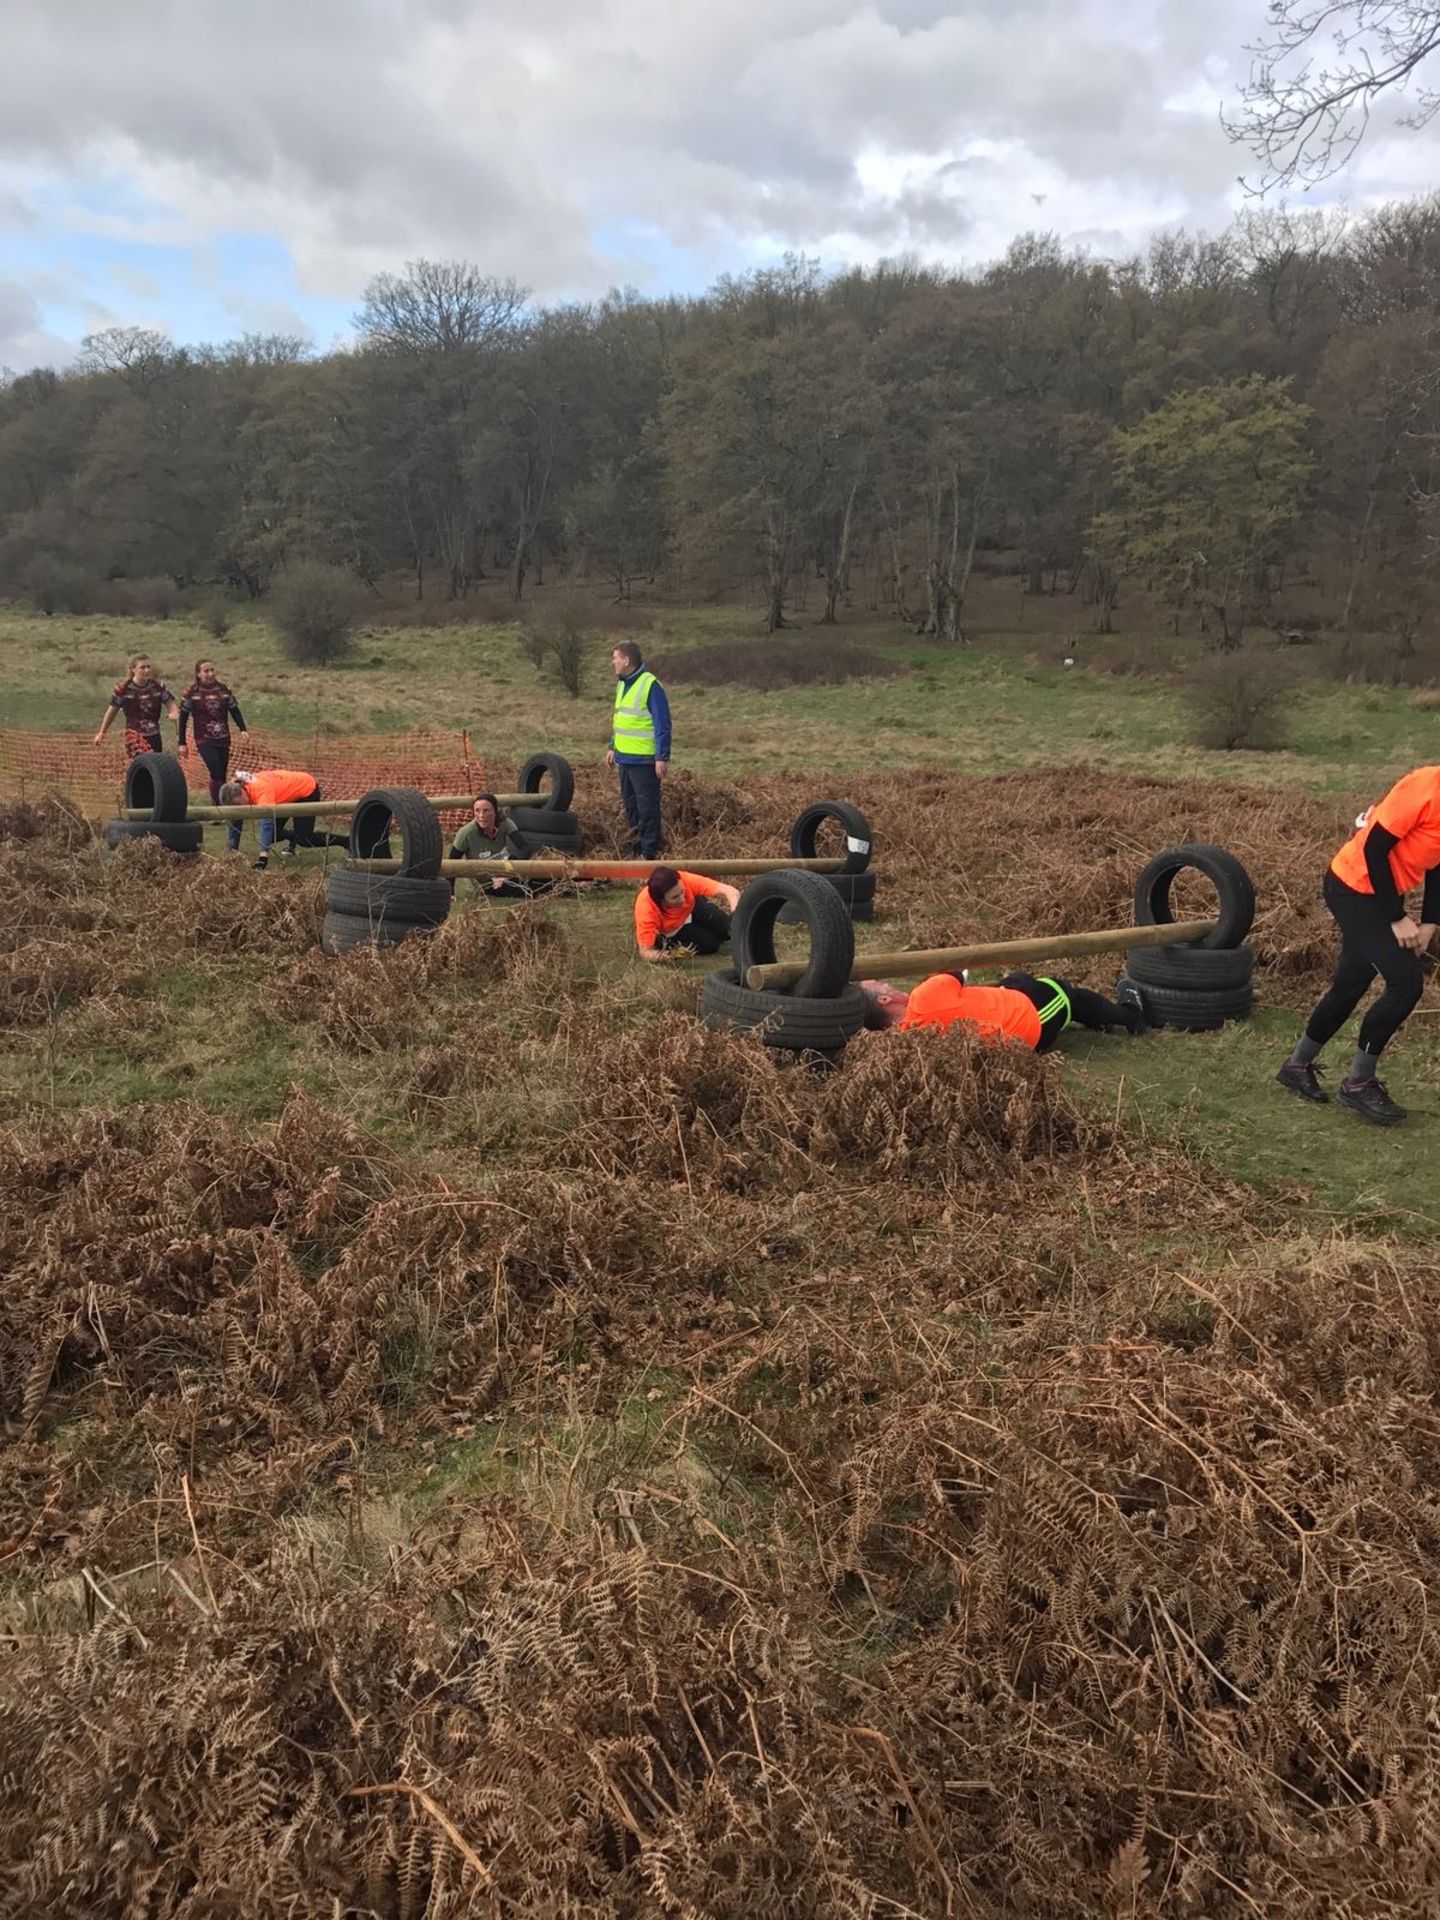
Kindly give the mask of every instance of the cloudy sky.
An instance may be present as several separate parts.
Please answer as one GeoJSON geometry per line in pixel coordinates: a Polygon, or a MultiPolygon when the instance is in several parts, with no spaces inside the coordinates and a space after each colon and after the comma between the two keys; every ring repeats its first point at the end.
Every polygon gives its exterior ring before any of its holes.
{"type": "MultiPolygon", "coordinates": [[[[838,265],[907,251],[951,263],[990,259],[1023,229],[1045,229],[1101,255],[1133,249],[1162,225],[1223,226],[1238,203],[1245,156],[1227,143],[1217,116],[1250,66],[1245,48],[1264,28],[1265,0],[660,0],[128,0],[0,0],[0,368],[66,362],[83,334],[114,324],[155,325],[180,340],[225,339],[247,329],[299,331],[323,346],[344,335],[367,278],[418,256],[470,259],[551,299],[592,296],[615,284],[686,292],[798,249],[838,265]]],[[[1308,198],[1360,206],[1434,186],[1440,130],[1399,131],[1390,112],[1345,175],[1308,198]]]]}

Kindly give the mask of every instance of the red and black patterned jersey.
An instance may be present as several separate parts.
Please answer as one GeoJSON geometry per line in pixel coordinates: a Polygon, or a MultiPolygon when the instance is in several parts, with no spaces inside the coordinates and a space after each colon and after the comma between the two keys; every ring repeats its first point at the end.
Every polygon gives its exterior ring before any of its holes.
{"type": "Polygon", "coordinates": [[[187,715],[193,723],[195,743],[228,739],[232,716],[238,729],[245,732],[245,723],[232,691],[227,685],[217,680],[207,686],[195,681],[186,689],[181,701],[180,738],[184,741],[187,715]]]}
{"type": "Polygon", "coordinates": [[[123,713],[127,731],[155,738],[160,735],[160,716],[172,703],[174,697],[162,681],[153,680],[141,686],[128,679],[114,687],[110,704],[123,713]]]}

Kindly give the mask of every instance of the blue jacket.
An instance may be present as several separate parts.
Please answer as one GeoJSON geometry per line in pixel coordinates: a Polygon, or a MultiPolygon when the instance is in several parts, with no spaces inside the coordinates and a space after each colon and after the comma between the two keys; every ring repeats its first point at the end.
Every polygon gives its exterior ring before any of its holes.
{"type": "MultiPolygon", "coordinates": [[[[671,755],[672,733],[671,715],[667,695],[657,679],[650,688],[646,703],[654,728],[656,740],[655,759],[669,762],[671,755]]],[[[648,671],[643,664],[621,680],[620,685],[627,693],[641,673],[648,671]]],[[[650,756],[616,753],[617,762],[649,763],[650,756]]]]}

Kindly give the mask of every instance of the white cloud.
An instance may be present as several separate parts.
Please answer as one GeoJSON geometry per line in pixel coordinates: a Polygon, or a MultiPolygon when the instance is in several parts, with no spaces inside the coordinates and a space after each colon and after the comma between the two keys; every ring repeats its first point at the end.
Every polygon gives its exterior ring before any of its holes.
{"type": "MultiPolygon", "coordinates": [[[[1070,243],[1129,249],[1163,223],[1224,224],[1246,159],[1226,141],[1217,116],[1249,65],[1243,45],[1263,28],[1262,0],[1008,0],[487,0],[138,0],[119,10],[108,0],[11,0],[0,88],[0,227],[21,217],[41,182],[49,203],[104,174],[116,189],[65,214],[77,237],[196,247],[223,230],[272,234],[293,256],[303,294],[355,301],[369,275],[420,255],[466,257],[552,297],[737,269],[790,248],[861,261],[904,250],[947,261],[990,258],[1019,230],[1043,226],[1070,243]]],[[[1375,140],[1343,188],[1355,204],[1418,187],[1433,173],[1437,130],[1375,140]]]]}
{"type": "Polygon", "coordinates": [[[75,358],[75,345],[60,338],[46,327],[39,302],[28,288],[12,281],[0,280],[0,373],[19,372],[41,365],[61,367],[75,358]]]}

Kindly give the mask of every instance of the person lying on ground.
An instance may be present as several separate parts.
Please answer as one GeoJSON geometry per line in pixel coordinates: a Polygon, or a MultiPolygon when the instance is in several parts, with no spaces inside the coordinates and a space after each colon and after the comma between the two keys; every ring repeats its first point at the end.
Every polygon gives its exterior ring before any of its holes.
{"type": "Polygon", "coordinates": [[[739,904],[739,891],[725,883],[663,865],[654,869],[636,897],[635,924],[637,948],[642,958],[651,962],[673,955],[712,955],[730,941],[730,916],[739,904]]]}
{"type": "MultiPolygon", "coordinates": [[[[211,804],[220,804],[219,794],[227,779],[232,749],[231,720],[242,746],[249,746],[249,736],[243,715],[231,687],[219,679],[214,661],[202,657],[195,665],[195,678],[180,699],[178,727],[178,751],[185,756],[187,731],[193,722],[194,749],[206,769],[211,804]]],[[[228,822],[227,846],[231,852],[239,848],[242,822],[228,822]]]]}
{"type": "Polygon", "coordinates": [[[1312,1012],[1301,1037],[1275,1077],[1282,1087],[1311,1103],[1325,1103],[1329,1096],[1319,1082],[1318,1055],[1354,1012],[1378,975],[1384,990],[1364,1015],[1349,1073],[1336,1090],[1336,1101],[1368,1123],[1387,1126],[1402,1122],[1408,1115],[1389,1095],[1377,1072],[1381,1055],[1419,1001],[1440,915],[1440,767],[1423,767],[1401,778],[1380,802],[1359,817],[1353,834],[1336,854],[1325,875],[1321,894],[1341,933],[1341,948],[1332,983],[1312,1012]],[[1418,921],[1406,910],[1405,894],[1424,887],[1418,921]]]}
{"type": "Polygon", "coordinates": [[[866,1002],[865,1028],[869,1031],[943,1029],[959,1023],[974,1027],[984,1041],[1015,1042],[1037,1052],[1048,1052],[1072,1023],[1098,1033],[1119,1029],[1136,1036],[1147,1026],[1139,1006],[1116,1003],[1093,991],[1061,979],[1012,971],[995,986],[971,985],[964,970],[933,974],[907,993],[883,981],[862,981],[866,1002]]]}
{"type": "Polygon", "coordinates": [[[279,848],[282,857],[293,855],[297,846],[349,846],[349,836],[319,832],[315,818],[286,816],[281,810],[284,806],[319,801],[324,797],[313,773],[289,769],[264,769],[253,772],[239,771],[221,789],[220,804],[227,806],[247,805],[266,810],[259,814],[259,857],[252,865],[261,871],[267,866],[270,847],[278,841],[287,842],[279,848]]]}
{"type": "MultiPolygon", "coordinates": [[[[501,813],[496,796],[491,793],[480,793],[473,801],[471,818],[457,832],[449,852],[449,859],[522,861],[534,857],[535,843],[517,828],[509,815],[501,813]]],[[[475,891],[489,898],[529,898],[547,890],[551,883],[543,880],[525,880],[499,875],[489,879],[477,878],[471,883],[475,891]]]]}
{"type": "Polygon", "coordinates": [[[180,708],[173,694],[156,674],[150,657],[142,653],[132,657],[129,662],[127,678],[114,688],[93,742],[97,746],[103,743],[117,712],[123,713],[125,721],[124,744],[127,761],[142,754],[163,751],[160,721],[162,711],[179,727],[180,708]]]}

